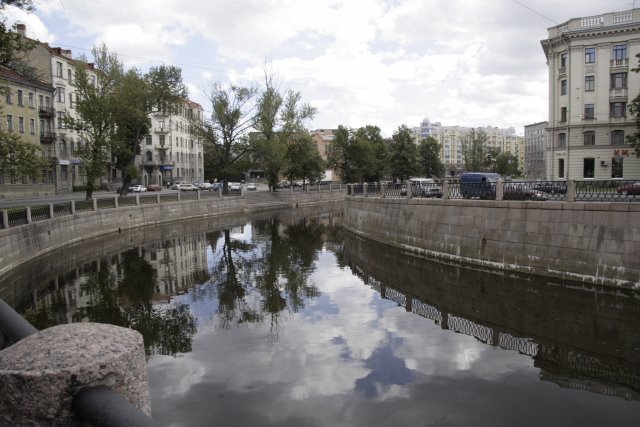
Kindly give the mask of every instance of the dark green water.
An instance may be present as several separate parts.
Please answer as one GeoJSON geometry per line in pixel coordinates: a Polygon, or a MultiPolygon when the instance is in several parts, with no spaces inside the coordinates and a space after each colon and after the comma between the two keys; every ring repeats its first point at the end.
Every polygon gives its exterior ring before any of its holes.
{"type": "Polygon", "coordinates": [[[351,426],[458,425],[637,425],[640,412],[640,294],[634,292],[492,274],[429,262],[355,237],[339,229],[340,212],[296,211],[253,218],[227,218],[220,222],[204,221],[138,231],[60,251],[27,264],[1,280],[1,295],[39,328],[66,322],[90,321],[111,323],[140,330],[145,341],[153,416],[163,426],[351,426]]]}

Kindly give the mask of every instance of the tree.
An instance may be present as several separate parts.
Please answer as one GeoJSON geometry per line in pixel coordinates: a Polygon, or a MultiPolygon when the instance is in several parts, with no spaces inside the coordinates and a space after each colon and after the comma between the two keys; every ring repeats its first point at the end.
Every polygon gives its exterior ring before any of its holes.
{"type": "Polygon", "coordinates": [[[65,126],[75,129],[79,133],[82,143],[78,151],[79,156],[83,159],[82,167],[86,175],[86,196],[87,200],[91,198],[96,182],[105,172],[106,165],[109,160],[111,142],[115,135],[117,114],[121,107],[115,94],[116,85],[121,81],[123,74],[123,68],[115,53],[109,52],[105,44],[92,48],[96,80],[94,84],[90,79],[87,70],[88,65],[83,61],[76,61],[75,85],[76,95],[76,116],[66,113],[64,120],[65,126]]]}
{"type": "Polygon", "coordinates": [[[343,182],[354,182],[350,173],[350,159],[348,155],[348,148],[350,141],[350,133],[349,129],[341,125],[339,125],[329,149],[327,160],[327,166],[335,171],[341,177],[343,182]]]}
{"type": "Polygon", "coordinates": [[[251,147],[245,133],[256,124],[255,105],[253,101],[257,91],[253,86],[246,87],[235,85],[225,86],[218,82],[213,84],[208,94],[213,112],[211,118],[200,122],[192,119],[190,122],[195,132],[215,156],[208,159],[207,164],[219,168],[214,171],[209,170],[204,173],[218,176],[224,180],[225,191],[230,178],[234,177],[239,172],[234,169],[234,163],[239,161],[251,151],[251,147]]]}
{"type": "Polygon", "coordinates": [[[441,146],[434,137],[430,136],[421,140],[418,149],[418,153],[421,172],[426,177],[432,178],[441,177],[444,175],[444,166],[440,158],[440,154],[441,146]]]}
{"type": "Polygon", "coordinates": [[[39,179],[42,175],[42,171],[50,166],[47,160],[40,156],[40,147],[36,144],[25,141],[16,133],[0,130],[0,168],[5,174],[15,176],[16,178],[29,177],[33,180],[39,179]]]}
{"type": "Polygon", "coordinates": [[[389,158],[389,150],[382,137],[380,128],[372,125],[368,125],[355,130],[356,146],[356,150],[360,152],[362,160],[361,174],[364,181],[379,181],[387,174],[389,158]]]}
{"type": "Polygon", "coordinates": [[[284,173],[291,182],[295,179],[300,179],[304,182],[310,182],[319,180],[322,176],[324,171],[325,165],[310,136],[304,133],[298,133],[293,140],[289,141],[285,158],[286,162],[284,173]]]}
{"type": "Polygon", "coordinates": [[[483,129],[479,129],[471,128],[467,135],[463,138],[462,152],[465,164],[465,169],[468,171],[484,171],[486,168],[486,144],[488,140],[488,137],[486,133],[483,129]]]}
{"type": "Polygon", "coordinates": [[[507,153],[500,153],[496,158],[496,166],[494,171],[499,174],[503,176],[514,176],[518,175],[518,159],[515,155],[507,153]]]}
{"type": "Polygon", "coordinates": [[[403,181],[416,173],[418,169],[417,152],[417,148],[414,142],[411,130],[405,125],[401,125],[392,137],[391,154],[391,172],[393,176],[403,181]]]}

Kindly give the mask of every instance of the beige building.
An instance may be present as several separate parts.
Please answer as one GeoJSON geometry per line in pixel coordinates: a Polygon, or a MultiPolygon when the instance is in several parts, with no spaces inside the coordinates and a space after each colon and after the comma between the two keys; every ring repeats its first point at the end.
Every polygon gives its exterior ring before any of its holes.
{"type": "MultiPolygon", "coordinates": [[[[470,127],[452,126],[444,126],[439,122],[431,122],[426,117],[419,127],[412,129],[416,138],[426,138],[430,136],[435,138],[441,146],[441,151],[440,156],[448,176],[455,176],[465,171],[464,166],[463,147],[465,139],[471,129],[470,127]]],[[[524,138],[516,134],[515,128],[501,128],[490,126],[479,128],[487,133],[487,148],[497,148],[501,153],[512,154],[518,158],[518,168],[521,172],[524,167],[524,138]]]]}
{"type": "Polygon", "coordinates": [[[606,179],[617,178],[640,179],[640,162],[625,138],[637,130],[634,118],[629,114],[628,105],[640,91],[640,75],[632,70],[638,65],[636,57],[640,52],[640,9],[625,11],[572,19],[562,24],[548,29],[548,38],[541,41],[547,60],[549,73],[549,120],[547,138],[547,152],[546,177],[550,179],[606,179]]]}
{"type": "Polygon", "coordinates": [[[151,114],[151,133],[147,135],[142,143],[141,153],[136,160],[140,168],[140,183],[144,185],[153,184],[163,185],[164,183],[177,181],[204,182],[204,170],[203,147],[202,141],[194,135],[189,120],[203,121],[203,107],[196,103],[188,100],[182,105],[178,106],[175,111],[157,111],[151,114]]]}
{"type": "MultiPolygon", "coordinates": [[[[55,136],[52,132],[52,110],[51,106],[54,90],[51,85],[15,72],[4,67],[0,67],[0,84],[3,93],[0,99],[0,111],[1,115],[0,128],[6,131],[13,132],[20,136],[24,141],[40,146],[42,156],[53,161],[55,136]]],[[[55,194],[54,169],[48,169],[43,172],[43,178],[37,182],[0,170],[0,190],[3,196],[15,196],[49,194],[55,194]]]]}

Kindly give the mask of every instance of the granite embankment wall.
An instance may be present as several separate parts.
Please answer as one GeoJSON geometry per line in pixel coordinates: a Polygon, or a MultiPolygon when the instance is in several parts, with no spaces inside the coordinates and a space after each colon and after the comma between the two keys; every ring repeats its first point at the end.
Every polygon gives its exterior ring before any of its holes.
{"type": "Polygon", "coordinates": [[[212,218],[234,214],[240,215],[258,212],[299,207],[345,199],[345,191],[335,190],[334,191],[296,192],[282,192],[272,193],[264,192],[248,193],[242,197],[207,198],[200,200],[187,200],[129,206],[77,213],[6,229],[0,229],[0,276],[24,262],[62,247],[88,239],[116,234],[128,230],[181,221],[205,218],[212,218]]]}
{"type": "Polygon", "coordinates": [[[356,197],[347,197],[344,203],[343,222],[346,228],[357,235],[405,249],[414,255],[497,270],[509,270],[584,282],[631,288],[640,288],[640,204],[634,203],[496,201],[476,200],[402,199],[356,197]]]}

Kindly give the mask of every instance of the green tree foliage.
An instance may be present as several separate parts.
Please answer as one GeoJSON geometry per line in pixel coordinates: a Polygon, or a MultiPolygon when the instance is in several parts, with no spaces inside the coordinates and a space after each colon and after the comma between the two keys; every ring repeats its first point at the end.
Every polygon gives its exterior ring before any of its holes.
{"type": "Polygon", "coordinates": [[[6,176],[11,175],[19,179],[24,177],[28,177],[34,180],[41,178],[43,170],[50,167],[48,161],[40,156],[40,147],[36,144],[25,141],[16,133],[0,130],[0,168],[6,176]]]}
{"type": "Polygon", "coordinates": [[[111,141],[115,138],[117,117],[122,106],[115,95],[117,86],[121,82],[123,75],[123,68],[115,53],[109,52],[105,44],[92,48],[96,79],[95,84],[90,78],[87,68],[87,64],[83,61],[76,61],[75,85],[76,95],[76,116],[66,114],[64,120],[66,126],[75,129],[79,134],[82,141],[78,153],[83,162],[82,167],[86,176],[86,198],[90,199],[98,179],[105,174],[107,161],[109,161],[111,141]]]}
{"type": "Polygon", "coordinates": [[[285,157],[285,166],[283,170],[286,177],[291,181],[299,179],[305,182],[313,182],[322,178],[325,168],[325,164],[317,150],[312,138],[306,133],[297,133],[287,144],[287,149],[285,157]]]}
{"type": "MultiPolygon", "coordinates": [[[[260,91],[256,106],[257,110],[255,128],[258,134],[254,140],[255,157],[260,167],[264,169],[270,188],[275,190],[280,175],[286,168],[288,174],[297,173],[301,171],[313,169],[312,165],[316,160],[312,151],[303,155],[300,151],[302,149],[311,149],[318,154],[314,144],[303,143],[308,133],[304,126],[304,122],[315,117],[316,109],[307,103],[303,103],[301,93],[289,90],[282,94],[272,73],[265,72],[265,79],[264,86],[260,91]],[[301,159],[302,155],[307,161],[306,166],[290,164],[292,159],[301,159]]],[[[301,175],[295,178],[303,178],[301,175]]]]}
{"type": "Polygon", "coordinates": [[[434,178],[443,177],[445,169],[440,157],[441,146],[434,137],[429,136],[429,137],[421,140],[418,148],[418,152],[420,168],[420,173],[427,177],[434,178]]]}
{"type": "Polygon", "coordinates": [[[342,181],[347,182],[377,181],[387,175],[390,154],[378,127],[370,125],[354,130],[340,126],[330,147],[328,158],[328,165],[342,177],[342,181]]]}
{"type": "Polygon", "coordinates": [[[393,176],[403,181],[416,174],[418,170],[418,157],[417,148],[411,130],[405,125],[401,125],[392,137],[391,152],[391,172],[393,176]]]}
{"type": "Polygon", "coordinates": [[[500,174],[503,176],[515,176],[519,175],[518,168],[518,159],[515,155],[507,153],[500,153],[496,158],[495,168],[495,172],[500,174]]]}
{"type": "Polygon", "coordinates": [[[487,145],[488,137],[486,133],[483,129],[478,129],[472,128],[464,138],[462,148],[462,152],[465,164],[466,171],[470,171],[477,172],[486,170],[487,145]]]}
{"type": "MultiPolygon", "coordinates": [[[[33,78],[37,77],[35,69],[27,64],[24,60],[24,55],[31,50],[35,46],[35,42],[25,38],[18,34],[14,24],[13,31],[9,31],[6,25],[6,20],[3,16],[0,20],[0,65],[4,66],[25,75],[33,78]]],[[[25,11],[30,12],[34,10],[33,2],[30,0],[0,0],[0,11],[4,10],[7,6],[12,6],[17,7],[25,11]]]]}

